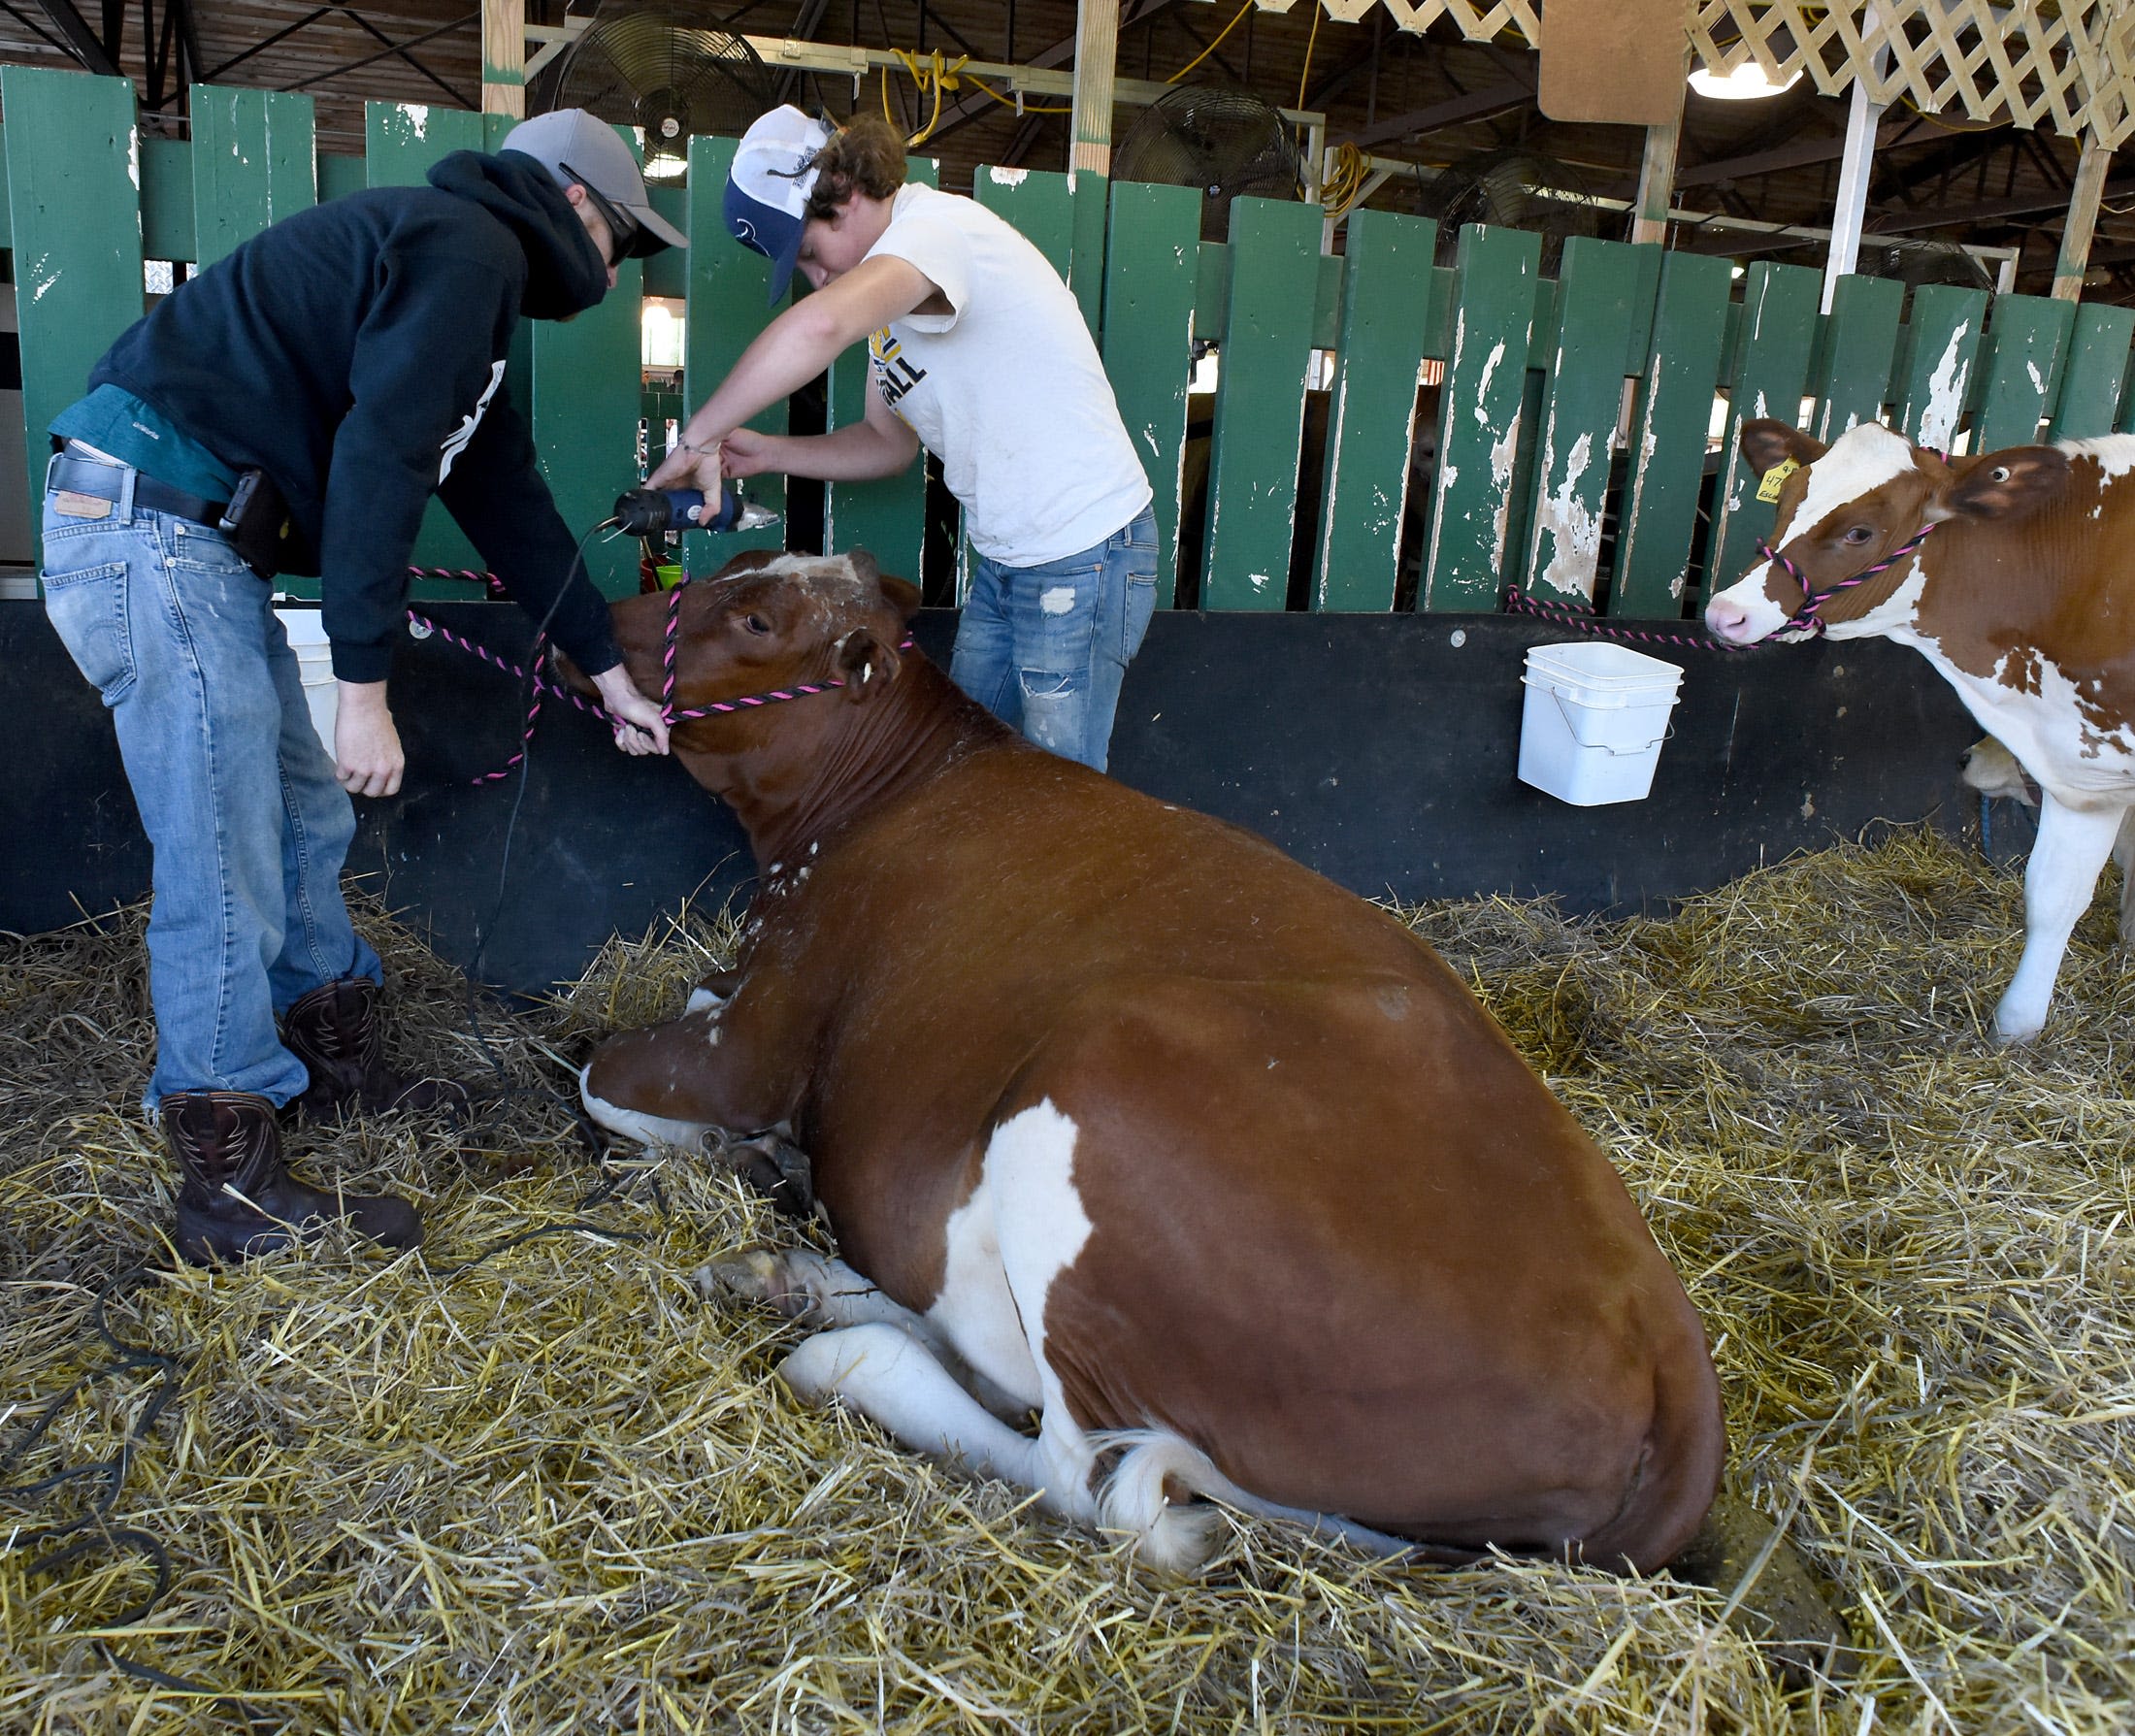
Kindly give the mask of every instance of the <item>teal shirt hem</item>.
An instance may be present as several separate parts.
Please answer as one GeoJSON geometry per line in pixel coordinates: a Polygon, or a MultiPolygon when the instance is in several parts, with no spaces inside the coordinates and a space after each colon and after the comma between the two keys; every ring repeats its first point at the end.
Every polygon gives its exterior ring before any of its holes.
{"type": "Polygon", "coordinates": [[[167,485],[210,500],[227,500],[237,485],[238,475],[145,401],[115,385],[104,383],[61,412],[49,427],[51,435],[82,442],[167,485]]]}

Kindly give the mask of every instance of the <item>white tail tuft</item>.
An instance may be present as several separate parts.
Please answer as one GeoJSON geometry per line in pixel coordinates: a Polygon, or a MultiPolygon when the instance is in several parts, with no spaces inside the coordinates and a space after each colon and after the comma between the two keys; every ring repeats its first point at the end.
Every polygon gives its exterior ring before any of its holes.
{"type": "Polygon", "coordinates": [[[1133,1535],[1136,1554],[1154,1567],[1183,1575],[1197,1572],[1216,1547],[1221,1521],[1212,1507],[1178,1504],[1167,1499],[1164,1489],[1167,1478],[1199,1494],[1230,1495],[1235,1490],[1205,1455],[1173,1433],[1153,1429],[1110,1432],[1091,1440],[1100,1451],[1126,1449],[1096,1493],[1099,1525],[1103,1530],[1133,1535]]]}

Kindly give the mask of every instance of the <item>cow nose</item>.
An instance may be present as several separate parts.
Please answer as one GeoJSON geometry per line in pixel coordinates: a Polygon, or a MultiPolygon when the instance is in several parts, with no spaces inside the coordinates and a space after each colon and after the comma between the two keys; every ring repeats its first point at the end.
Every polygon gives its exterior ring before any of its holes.
{"type": "Polygon", "coordinates": [[[1740,604],[1724,596],[1714,598],[1707,606],[1704,617],[1707,628],[1715,637],[1730,643],[1744,643],[1752,637],[1748,610],[1740,604]]]}

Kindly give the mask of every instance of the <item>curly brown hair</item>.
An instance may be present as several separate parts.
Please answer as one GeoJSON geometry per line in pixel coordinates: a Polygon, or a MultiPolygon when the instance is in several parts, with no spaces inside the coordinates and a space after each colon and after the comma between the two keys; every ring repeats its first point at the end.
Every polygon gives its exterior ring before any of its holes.
{"type": "Polygon", "coordinates": [[[862,114],[833,135],[813,160],[816,178],[806,202],[806,217],[824,220],[831,218],[858,192],[882,201],[893,198],[905,180],[905,142],[882,116],[862,114]]]}

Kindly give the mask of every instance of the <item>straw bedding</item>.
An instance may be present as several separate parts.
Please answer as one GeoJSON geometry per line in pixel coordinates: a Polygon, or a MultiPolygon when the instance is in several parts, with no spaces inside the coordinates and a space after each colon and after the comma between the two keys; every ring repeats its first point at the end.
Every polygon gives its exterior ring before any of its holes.
{"type": "MultiPolygon", "coordinates": [[[[1941,838],[1909,832],[1756,874],[1659,922],[1568,923],[1547,906],[1488,900],[1403,913],[1476,988],[1624,1171],[1708,1322],[1730,1410],[1729,1488],[1775,1517],[1834,1588],[1860,1647],[1852,1680],[1789,1685],[1701,1589],[1518,1562],[1438,1573],[1374,1563],[1271,1524],[1239,1522],[1207,1576],[1180,1584],[1021,1508],[1014,1492],[914,1460],[847,1416],[799,1409],[770,1373],[795,1327],[706,1290],[701,1268],[744,1241],[797,1235],[702,1156],[593,1158],[554,1091],[600,1031],[663,1016],[734,934],[690,915],[641,943],[612,943],[581,983],[533,1016],[481,1015],[488,1046],[519,1091],[472,1130],[402,1117],[293,1143],[311,1172],[419,1196],[433,1229],[428,1264],[334,1243],[223,1275],[167,1271],[167,1172],[135,1104],[149,1049],[138,910],[105,927],[0,943],[0,1455],[76,1377],[115,1359],[91,1324],[100,1292],[114,1337],[178,1358],[176,1393],[142,1440],[105,1523],[114,1541],[37,1573],[49,1543],[0,1554],[0,1728],[12,1730],[793,1730],[2123,1731],[2135,1726],[2135,1236],[2130,970],[2102,900],[2077,934],[2049,1036],[2031,1053],[1994,1053],[1982,1027],[2019,945],[2019,883],[1941,838]],[[103,1627],[151,1590],[154,1552],[168,1554],[170,1590],[136,1625],[103,1627]]],[[[374,910],[364,920],[395,978],[399,1059],[474,1075],[487,1067],[452,974],[374,910]]],[[[150,1366],[126,1368],[72,1401],[0,1477],[15,1487],[115,1453],[159,1384],[150,1366]]],[[[82,1481],[0,1508],[0,1527],[64,1521],[105,1486],[82,1481]]]]}

